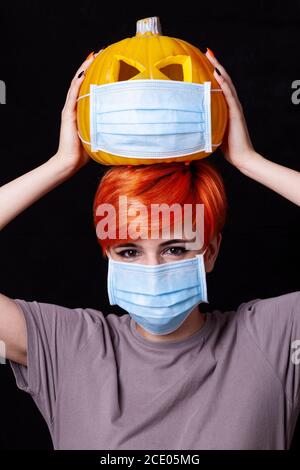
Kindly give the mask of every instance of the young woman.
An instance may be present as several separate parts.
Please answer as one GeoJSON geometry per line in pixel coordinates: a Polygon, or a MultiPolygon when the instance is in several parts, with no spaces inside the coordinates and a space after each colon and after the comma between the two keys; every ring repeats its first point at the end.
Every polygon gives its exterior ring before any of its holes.
{"type": "MultiPolygon", "coordinates": [[[[300,337],[300,291],[266,299],[257,299],[241,304],[237,311],[202,313],[199,305],[206,300],[205,272],[212,271],[217,256],[226,215],[226,198],[221,177],[209,163],[202,160],[189,163],[110,168],[101,181],[95,199],[95,223],[97,223],[96,207],[103,202],[114,204],[120,194],[143,203],[203,203],[205,208],[204,244],[200,249],[186,249],[187,239],[100,240],[103,253],[109,257],[109,291],[112,301],[125,308],[124,315],[107,314],[90,308],[69,308],[57,305],[0,296],[0,338],[6,347],[6,355],[14,372],[18,387],[30,394],[47,422],[55,449],[289,449],[300,405],[300,366],[295,355],[300,337]]],[[[92,53],[81,66],[72,81],[62,113],[59,149],[47,162],[0,188],[0,227],[4,226],[25,209],[76,172],[89,160],[78,139],[76,123],[76,100],[85,71],[94,59],[92,53]]],[[[237,93],[227,71],[208,50],[206,55],[215,67],[215,76],[223,91],[229,107],[229,124],[222,149],[226,159],[244,174],[275,191],[300,206],[300,173],[265,159],[253,149],[237,93]]]]}

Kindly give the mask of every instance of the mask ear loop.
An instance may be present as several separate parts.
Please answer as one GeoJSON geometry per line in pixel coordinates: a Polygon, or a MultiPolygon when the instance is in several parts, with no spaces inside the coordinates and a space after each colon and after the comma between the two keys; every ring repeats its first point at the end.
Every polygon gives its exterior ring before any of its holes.
{"type": "Polygon", "coordinates": [[[204,259],[204,255],[206,252],[208,248],[208,245],[203,252],[195,256],[198,258],[198,269],[202,270],[201,271],[200,278],[202,280],[201,283],[202,284],[201,286],[203,290],[204,298],[202,301],[202,302],[207,303],[209,303],[207,293],[207,287],[206,276],[204,259]],[[203,284],[204,281],[204,286],[203,284]]]}
{"type": "MultiPolygon", "coordinates": [[[[212,92],[222,92],[224,91],[220,88],[215,88],[210,90],[212,92]]],[[[214,147],[219,147],[222,143],[222,141],[216,144],[213,144],[212,142],[211,146],[214,147]]]]}
{"type": "Polygon", "coordinates": [[[205,119],[205,147],[204,152],[209,153],[213,152],[212,151],[211,132],[211,83],[211,81],[204,82],[204,110],[206,118],[205,119]]]}
{"type": "MultiPolygon", "coordinates": [[[[83,139],[78,130],[77,131],[78,136],[82,142],[88,145],[91,145],[91,142],[89,142],[83,139]]],[[[87,93],[87,94],[79,96],[76,101],[77,103],[80,99],[87,98],[85,97],[90,96],[90,93],[87,93]]]]}
{"type": "Polygon", "coordinates": [[[198,254],[197,256],[203,256],[204,258],[204,254],[207,252],[208,248],[208,245],[203,252],[198,254]]]}

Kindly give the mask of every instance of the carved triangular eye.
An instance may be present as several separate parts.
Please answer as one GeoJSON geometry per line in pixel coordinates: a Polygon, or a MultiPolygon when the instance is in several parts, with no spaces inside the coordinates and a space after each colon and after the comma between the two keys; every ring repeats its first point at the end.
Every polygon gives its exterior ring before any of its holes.
{"type": "Polygon", "coordinates": [[[163,59],[154,65],[163,74],[169,79],[179,81],[183,81],[192,82],[192,62],[190,56],[184,55],[179,55],[175,56],[170,56],[163,59]]]}
{"type": "Polygon", "coordinates": [[[160,68],[160,71],[170,79],[172,80],[183,81],[184,77],[183,68],[182,64],[171,64],[164,67],[160,68]]]}
{"type": "Polygon", "coordinates": [[[111,77],[114,82],[120,81],[125,81],[129,80],[138,75],[145,70],[145,67],[141,64],[129,58],[118,55],[119,56],[115,56],[111,71],[111,77]]]}
{"type": "Polygon", "coordinates": [[[118,81],[121,81],[128,80],[140,73],[140,70],[133,66],[127,63],[122,60],[119,61],[120,64],[118,77],[118,81]]]}

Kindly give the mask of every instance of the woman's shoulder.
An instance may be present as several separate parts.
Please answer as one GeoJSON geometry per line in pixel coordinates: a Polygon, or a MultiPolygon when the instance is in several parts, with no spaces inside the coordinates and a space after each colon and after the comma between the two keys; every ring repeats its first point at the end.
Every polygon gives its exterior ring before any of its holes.
{"type": "Polygon", "coordinates": [[[294,324],[298,324],[300,329],[300,290],[288,293],[269,297],[255,297],[238,304],[236,308],[230,309],[215,309],[210,313],[220,328],[227,329],[245,329],[256,335],[262,335],[264,331],[269,330],[280,329],[284,330],[289,325],[294,324]]]}
{"type": "Polygon", "coordinates": [[[67,334],[80,335],[89,336],[95,331],[100,330],[109,333],[111,329],[115,329],[120,325],[124,324],[123,316],[119,316],[113,313],[106,313],[99,308],[88,306],[73,307],[60,304],[42,301],[14,298],[13,300],[23,313],[28,326],[30,325],[46,332],[55,331],[67,334]]]}
{"type": "Polygon", "coordinates": [[[282,318],[295,314],[300,317],[300,291],[293,291],[293,292],[277,295],[269,297],[265,297],[255,298],[249,301],[241,303],[237,310],[240,313],[242,313],[249,317],[263,315],[270,317],[276,316],[280,316],[282,318]]]}

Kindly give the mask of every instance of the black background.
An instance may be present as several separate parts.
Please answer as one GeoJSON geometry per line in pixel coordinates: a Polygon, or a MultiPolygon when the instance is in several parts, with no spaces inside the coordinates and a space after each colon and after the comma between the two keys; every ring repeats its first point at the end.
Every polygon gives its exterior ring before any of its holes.
{"type": "MultiPolygon", "coordinates": [[[[7,88],[7,104],[0,107],[0,186],[43,163],[56,152],[59,138],[60,114],[70,82],[76,70],[90,52],[134,34],[136,20],[149,16],[160,16],[163,34],[188,40],[205,52],[207,46],[211,48],[232,77],[242,103],[255,149],[268,159],[300,171],[300,107],[291,103],[292,82],[300,78],[300,1],[202,2],[152,3],[148,8],[143,1],[137,7],[129,3],[87,1],[77,3],[45,1],[9,2],[0,5],[0,79],[5,81],[7,88]]],[[[106,312],[120,312],[117,307],[109,306],[106,289],[106,263],[97,244],[92,218],[92,201],[105,167],[91,160],[80,172],[37,202],[3,229],[0,236],[1,292],[13,298],[53,303],[71,307],[92,307],[106,312]]],[[[256,298],[266,298],[299,290],[300,242],[299,207],[245,176],[226,161],[217,150],[210,158],[223,175],[229,201],[229,213],[219,256],[213,272],[208,275],[209,311],[217,308],[223,310],[236,309],[240,303],[256,298]]],[[[1,422],[0,435],[2,449],[51,449],[52,445],[46,425],[30,397],[17,389],[10,366],[0,365],[1,422]]],[[[299,424],[294,435],[292,449],[300,448],[299,424]]]]}

